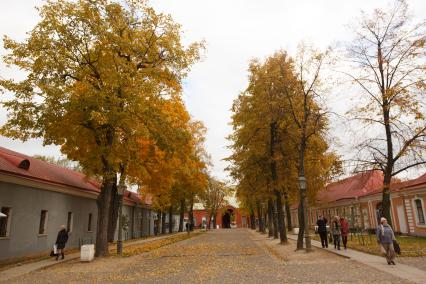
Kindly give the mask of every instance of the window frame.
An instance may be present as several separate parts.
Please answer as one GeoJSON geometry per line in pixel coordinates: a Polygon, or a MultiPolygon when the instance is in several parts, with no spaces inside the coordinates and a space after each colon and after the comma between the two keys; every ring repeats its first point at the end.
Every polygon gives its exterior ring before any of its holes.
{"type": "Polygon", "coordinates": [[[73,219],[74,215],[72,211],[69,211],[67,214],[67,223],[66,228],[68,233],[71,233],[73,230],[73,219]]]}
{"type": "Polygon", "coordinates": [[[421,227],[426,227],[426,219],[425,210],[424,201],[422,197],[418,197],[416,196],[412,201],[413,209],[415,218],[415,222],[416,226],[421,227]],[[420,223],[419,215],[418,214],[418,210],[416,202],[418,199],[420,202],[421,208],[422,210],[424,223],[420,223]]]}
{"type": "MultiPolygon", "coordinates": [[[[9,239],[10,237],[10,231],[11,223],[12,213],[13,211],[12,207],[5,206],[1,206],[0,208],[0,212],[3,212],[2,208],[8,208],[8,214],[5,215],[7,215],[6,232],[5,236],[0,236],[0,239],[9,239]]],[[[2,219],[4,219],[3,217],[2,219]]]]}
{"type": "Polygon", "coordinates": [[[49,211],[47,210],[41,210],[40,213],[40,217],[38,233],[39,236],[47,236],[48,221],[49,215],[49,211]],[[42,224],[42,220],[43,212],[45,212],[45,214],[43,226],[43,230],[41,233],[42,224]]]}
{"type": "Polygon", "coordinates": [[[89,212],[88,217],[87,232],[93,232],[93,215],[94,214],[90,213],[89,212]]]}

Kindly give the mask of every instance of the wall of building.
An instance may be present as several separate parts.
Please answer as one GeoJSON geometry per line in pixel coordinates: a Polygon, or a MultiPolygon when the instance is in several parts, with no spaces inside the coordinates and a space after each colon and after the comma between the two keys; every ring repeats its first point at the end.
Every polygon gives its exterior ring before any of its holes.
{"type": "MultiPolygon", "coordinates": [[[[78,248],[80,244],[89,243],[94,243],[96,238],[97,213],[96,194],[92,198],[76,196],[64,193],[45,190],[23,185],[0,181],[0,208],[5,207],[11,208],[10,221],[7,237],[0,237],[0,260],[15,258],[43,253],[49,254],[56,240],[60,225],[67,225],[68,213],[72,213],[72,224],[66,248],[78,248]],[[47,210],[46,233],[41,235],[39,233],[41,210],[47,210]],[[89,231],[89,214],[91,214],[91,227],[89,231]]],[[[128,204],[123,206],[123,214],[126,225],[123,230],[123,240],[153,235],[154,222],[150,209],[128,204]]],[[[118,221],[114,238],[118,239],[118,221]]]]}
{"type": "Polygon", "coordinates": [[[9,232],[8,237],[0,238],[0,260],[14,257],[18,257],[43,252],[49,252],[55,243],[59,227],[67,224],[68,212],[72,212],[73,223],[67,244],[67,248],[78,247],[80,239],[95,239],[97,219],[97,211],[96,200],[82,197],[72,196],[66,194],[32,188],[24,186],[0,181],[0,207],[8,207],[12,208],[9,232]],[[41,210],[48,210],[46,234],[39,235],[39,230],[41,210]],[[92,214],[91,231],[88,231],[89,212],[92,214]]]}

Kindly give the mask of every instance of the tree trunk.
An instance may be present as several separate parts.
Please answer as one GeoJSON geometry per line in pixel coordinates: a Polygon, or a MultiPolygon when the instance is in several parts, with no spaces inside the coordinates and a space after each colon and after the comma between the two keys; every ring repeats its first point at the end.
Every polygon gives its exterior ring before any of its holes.
{"type": "Polygon", "coordinates": [[[304,200],[300,195],[299,200],[298,213],[299,225],[299,229],[297,241],[297,250],[299,250],[303,249],[303,241],[305,224],[304,221],[304,200]]]}
{"type": "Polygon", "coordinates": [[[276,207],[273,203],[273,228],[274,232],[273,236],[275,240],[276,238],[277,240],[279,232],[278,223],[278,217],[276,207]]]}
{"type": "MultiPolygon", "coordinates": [[[[299,222],[299,230],[297,242],[297,250],[303,249],[303,239],[305,235],[305,231],[307,224],[307,220],[305,219],[306,193],[307,191],[306,186],[301,188],[299,183],[299,206],[298,210],[299,222]]],[[[299,147],[298,170],[298,175],[299,179],[303,177],[305,179],[305,173],[304,160],[305,156],[306,144],[305,130],[303,129],[300,143],[299,147]]]]}
{"type": "Polygon", "coordinates": [[[217,213],[213,215],[213,228],[216,229],[217,227],[217,213]]]}
{"type": "Polygon", "coordinates": [[[169,234],[172,234],[173,232],[173,208],[174,207],[170,206],[169,211],[169,234]]]}
{"type": "Polygon", "coordinates": [[[161,234],[165,234],[166,232],[166,225],[165,227],[166,221],[166,214],[165,212],[161,212],[161,234]]]}
{"type": "Polygon", "coordinates": [[[257,207],[258,222],[259,232],[262,233],[263,231],[263,226],[262,217],[260,204],[258,202],[257,207]]]}
{"type": "Polygon", "coordinates": [[[285,201],[285,205],[287,221],[287,225],[288,231],[291,231],[292,229],[291,211],[291,209],[288,198],[287,193],[284,194],[285,201]]]}
{"type": "Polygon", "coordinates": [[[111,193],[111,199],[110,212],[108,226],[108,242],[113,242],[114,240],[115,233],[117,226],[118,216],[120,201],[117,189],[117,176],[115,176],[114,181],[113,187],[111,193]]]}
{"type": "MultiPolygon", "coordinates": [[[[270,124],[270,157],[271,161],[270,166],[272,182],[273,190],[277,198],[278,195],[279,199],[278,201],[277,199],[277,207],[279,202],[279,204],[281,208],[276,207],[277,211],[277,215],[280,209],[282,213],[281,197],[277,187],[277,182],[278,184],[277,177],[277,170],[275,158],[275,145],[277,141],[276,132],[277,127],[277,123],[275,121],[271,123],[270,124]]],[[[280,217],[275,214],[274,215],[274,228],[275,226],[274,238],[278,238],[278,227],[279,227],[278,223],[281,222],[282,225],[282,220],[275,220],[280,217]]],[[[282,233],[280,229],[281,235],[283,234],[282,233]]],[[[280,237],[282,240],[282,236],[280,237]]],[[[273,208],[273,203],[272,206],[273,208]]]]}
{"type": "Polygon", "coordinates": [[[111,193],[113,188],[114,182],[113,174],[110,171],[109,175],[108,173],[104,176],[101,191],[97,199],[98,215],[97,226],[96,243],[96,247],[95,256],[100,257],[105,256],[109,254],[108,249],[108,229],[110,212],[111,198],[111,193]]]}
{"type": "Polygon", "coordinates": [[[392,227],[391,209],[390,196],[390,186],[392,177],[390,173],[386,171],[384,175],[383,189],[382,198],[382,217],[384,217],[388,220],[388,224],[392,227]]]}
{"type": "Polygon", "coordinates": [[[183,198],[180,202],[180,210],[179,227],[179,232],[183,232],[184,215],[185,211],[185,201],[183,198]]]}
{"type": "Polygon", "coordinates": [[[393,149],[393,144],[391,131],[390,120],[389,104],[387,100],[388,99],[384,99],[383,108],[384,123],[386,135],[387,147],[387,159],[384,174],[383,186],[382,203],[382,212],[383,216],[387,219],[389,225],[392,226],[391,210],[390,195],[390,185],[391,183],[394,164],[393,149]]]}
{"type": "Polygon", "coordinates": [[[285,227],[285,222],[283,210],[282,201],[282,197],[280,192],[279,191],[275,191],[276,201],[277,212],[278,218],[278,228],[280,235],[280,243],[286,243],[288,242],[285,227]]]}
{"type": "Polygon", "coordinates": [[[272,237],[274,236],[273,219],[274,219],[273,212],[273,202],[271,198],[269,198],[268,201],[268,237],[272,237]]]}
{"type": "Polygon", "coordinates": [[[262,210],[263,212],[263,225],[264,223],[263,227],[263,231],[262,233],[266,234],[266,226],[267,214],[266,210],[262,210]]]}
{"type": "Polygon", "coordinates": [[[252,230],[256,230],[256,227],[255,216],[253,208],[250,208],[250,225],[252,230]]]}
{"type": "Polygon", "coordinates": [[[189,220],[190,231],[192,231],[194,227],[194,219],[193,212],[194,198],[192,195],[190,201],[189,219],[188,222],[189,220]]]}

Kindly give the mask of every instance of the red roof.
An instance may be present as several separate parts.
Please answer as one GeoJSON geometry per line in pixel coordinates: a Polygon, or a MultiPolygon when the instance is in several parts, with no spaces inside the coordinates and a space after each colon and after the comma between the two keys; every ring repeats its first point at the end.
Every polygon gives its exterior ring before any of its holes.
{"type": "Polygon", "coordinates": [[[46,182],[69,186],[94,192],[99,193],[100,191],[100,187],[98,183],[87,178],[84,174],[53,164],[16,152],[10,150],[2,147],[0,147],[0,172],[4,172],[28,178],[46,182]],[[20,163],[25,160],[29,160],[29,167],[27,170],[18,167],[20,163]]]}
{"type": "Polygon", "coordinates": [[[327,203],[337,201],[343,199],[354,198],[362,196],[374,191],[383,184],[383,175],[381,171],[370,171],[361,173],[339,181],[328,184],[325,189],[320,191],[317,196],[317,203],[327,203]]]}
{"type": "MultiPolygon", "coordinates": [[[[0,172],[6,173],[38,181],[68,186],[77,190],[82,190],[91,192],[98,195],[100,191],[100,184],[94,180],[88,178],[83,174],[79,172],[53,164],[16,152],[10,150],[0,146],[0,172]],[[23,161],[29,162],[29,168],[25,170],[25,167],[19,167],[23,161]]],[[[136,203],[141,202],[141,197],[136,193],[127,190],[125,194],[125,199],[136,203]]]]}
{"type": "MultiPolygon", "coordinates": [[[[422,175],[415,179],[399,182],[401,181],[397,182],[391,184],[391,192],[396,192],[408,190],[415,189],[426,186],[426,173],[422,175]]],[[[371,192],[365,195],[371,195],[381,193],[383,189],[382,187],[377,187],[376,189],[371,192]]]]}

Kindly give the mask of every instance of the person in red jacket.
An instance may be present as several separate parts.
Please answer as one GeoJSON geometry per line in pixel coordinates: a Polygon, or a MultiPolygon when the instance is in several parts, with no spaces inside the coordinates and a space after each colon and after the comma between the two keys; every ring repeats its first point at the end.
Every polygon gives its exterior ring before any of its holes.
{"type": "Polygon", "coordinates": [[[342,240],[344,247],[345,251],[347,248],[347,239],[349,232],[349,224],[346,218],[342,217],[340,218],[341,230],[341,234],[342,240]]]}

